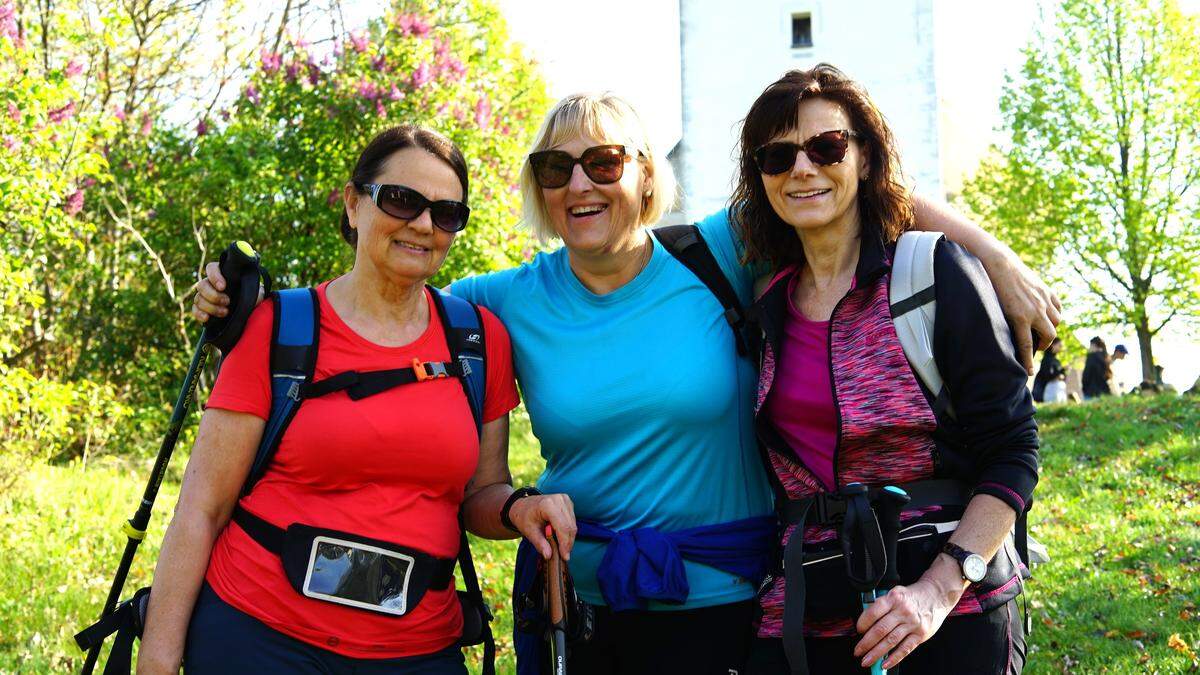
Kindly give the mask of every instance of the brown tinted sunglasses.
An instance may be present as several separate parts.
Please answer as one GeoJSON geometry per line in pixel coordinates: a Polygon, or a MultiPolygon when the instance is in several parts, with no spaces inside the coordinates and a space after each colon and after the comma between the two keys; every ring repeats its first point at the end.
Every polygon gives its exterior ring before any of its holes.
{"type": "Polygon", "coordinates": [[[622,179],[625,163],[633,157],[626,149],[625,145],[601,145],[588,148],[577,158],[564,151],[558,150],[550,150],[531,153],[528,157],[536,183],[543,189],[552,189],[564,186],[570,181],[574,166],[579,163],[585,174],[592,182],[599,185],[610,184],[622,179]]]}

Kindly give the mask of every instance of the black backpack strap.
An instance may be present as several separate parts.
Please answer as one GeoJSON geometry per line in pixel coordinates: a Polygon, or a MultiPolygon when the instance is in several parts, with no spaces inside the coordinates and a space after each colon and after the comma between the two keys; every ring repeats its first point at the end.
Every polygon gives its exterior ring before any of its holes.
{"type": "Polygon", "coordinates": [[[747,341],[744,334],[746,313],[728,278],[724,274],[697,226],[692,224],[657,227],[651,231],[668,252],[698,277],[713,294],[724,309],[724,318],[733,330],[738,353],[743,356],[748,354],[747,341]]]}
{"type": "Polygon", "coordinates": [[[319,302],[315,289],[308,288],[282,290],[274,293],[274,322],[270,352],[271,389],[272,396],[270,413],[253,464],[240,494],[247,495],[265,472],[277,449],[284,432],[298,410],[303,399],[301,393],[312,380],[317,355],[320,324],[319,302]]]}

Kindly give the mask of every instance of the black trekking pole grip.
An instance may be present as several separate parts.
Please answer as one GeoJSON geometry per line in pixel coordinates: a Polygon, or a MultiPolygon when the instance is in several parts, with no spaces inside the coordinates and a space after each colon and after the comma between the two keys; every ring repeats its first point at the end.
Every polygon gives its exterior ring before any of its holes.
{"type": "Polygon", "coordinates": [[[243,331],[249,316],[255,307],[258,296],[259,282],[263,275],[258,254],[246,241],[235,241],[222,252],[219,261],[220,272],[226,281],[226,294],[230,299],[227,316],[221,317],[211,317],[205,327],[203,341],[225,352],[235,344],[243,331]]]}
{"type": "Polygon", "coordinates": [[[903,507],[912,499],[903,489],[890,485],[883,488],[879,493],[876,509],[882,533],[886,559],[885,573],[880,582],[880,587],[885,589],[893,587],[900,583],[896,557],[901,514],[903,507]]]}

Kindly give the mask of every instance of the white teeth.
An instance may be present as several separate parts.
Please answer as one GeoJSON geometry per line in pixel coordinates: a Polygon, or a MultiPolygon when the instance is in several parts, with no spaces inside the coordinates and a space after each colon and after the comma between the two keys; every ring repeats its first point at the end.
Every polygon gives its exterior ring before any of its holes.
{"type": "Polygon", "coordinates": [[[797,192],[789,193],[788,197],[799,198],[805,198],[825,193],[830,191],[827,189],[823,189],[821,190],[814,190],[801,192],[797,192]]]}
{"type": "Polygon", "coordinates": [[[423,252],[429,250],[427,249],[407,242],[397,241],[393,242],[405,248],[412,250],[419,251],[423,252]]]}
{"type": "Polygon", "coordinates": [[[598,213],[606,209],[606,205],[599,204],[597,205],[589,205],[570,208],[570,215],[577,216],[589,215],[594,213],[598,213]]]}

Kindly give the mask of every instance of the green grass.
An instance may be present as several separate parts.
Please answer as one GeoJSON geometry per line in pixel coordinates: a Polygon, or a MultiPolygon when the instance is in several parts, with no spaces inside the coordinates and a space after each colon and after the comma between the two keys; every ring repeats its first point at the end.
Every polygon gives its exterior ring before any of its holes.
{"type": "MultiPolygon", "coordinates": [[[[1082,406],[1047,407],[1040,414],[1043,432],[1043,474],[1031,523],[1034,534],[1050,547],[1053,562],[1036,570],[1029,591],[1034,623],[1029,673],[1178,673],[1200,668],[1191,652],[1200,651],[1200,437],[1200,400],[1158,398],[1113,400],[1082,406]]],[[[0,535],[0,672],[64,672],[78,669],[83,661],[70,636],[97,614],[124,544],[119,524],[133,513],[150,463],[109,464],[38,467],[0,497],[0,516],[6,526],[0,535]]],[[[515,542],[473,541],[473,550],[489,601],[496,610],[500,673],[512,673],[510,587],[515,542]]],[[[186,458],[180,455],[162,489],[148,536],[137,557],[125,594],[147,582],[166,521],[177,494],[177,480],[186,458]]],[[[524,418],[515,420],[511,460],[518,485],[533,482],[542,464],[524,418]]],[[[481,650],[475,648],[468,658],[477,663],[481,650]]]]}
{"type": "Polygon", "coordinates": [[[1200,651],[1200,438],[1200,399],[1158,397],[1103,400],[1080,406],[1050,406],[1041,411],[1043,469],[1030,529],[1051,548],[1052,562],[1036,570],[1030,593],[1034,624],[1030,672],[1130,673],[1145,672],[1178,673],[1200,668],[1194,652],[1200,651]]]}

